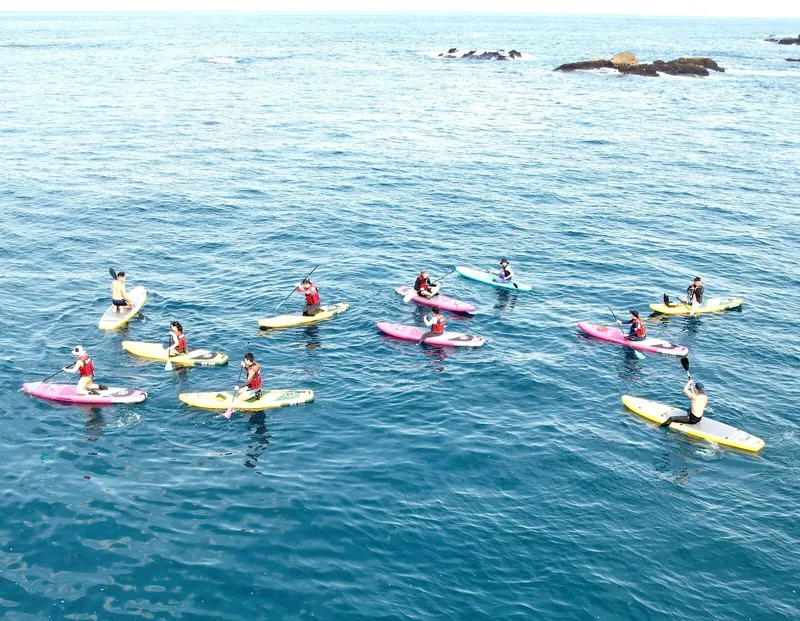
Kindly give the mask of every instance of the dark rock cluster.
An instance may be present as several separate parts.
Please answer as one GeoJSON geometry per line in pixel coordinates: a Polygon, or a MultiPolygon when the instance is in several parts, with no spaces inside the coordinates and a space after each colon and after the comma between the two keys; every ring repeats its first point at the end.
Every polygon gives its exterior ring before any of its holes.
{"type": "Polygon", "coordinates": [[[786,58],[785,60],[788,62],[800,62],[800,58],[795,59],[793,58],[786,58]]]}
{"type": "Polygon", "coordinates": [[[656,77],[661,73],[672,75],[690,75],[705,76],[709,75],[709,69],[718,72],[725,72],[724,68],[720,67],[713,59],[706,57],[683,57],[669,61],[657,60],[652,63],[639,63],[631,53],[620,53],[610,60],[601,59],[564,64],[556,68],[555,71],[564,71],[587,70],[605,68],[615,69],[623,74],[638,75],[656,77]],[[619,57],[624,57],[625,62],[615,61],[619,57]]]}
{"type": "Polygon", "coordinates": [[[797,38],[791,37],[787,37],[779,39],[773,38],[768,38],[764,41],[771,42],[783,45],[790,45],[794,44],[796,45],[800,45],[800,34],[797,38]]]}
{"type": "Polygon", "coordinates": [[[484,60],[506,60],[518,58],[521,58],[521,53],[515,50],[512,50],[507,53],[503,50],[495,51],[486,51],[478,54],[476,50],[473,50],[466,53],[460,54],[457,48],[450,48],[446,53],[442,53],[437,56],[447,58],[458,58],[484,60]]]}

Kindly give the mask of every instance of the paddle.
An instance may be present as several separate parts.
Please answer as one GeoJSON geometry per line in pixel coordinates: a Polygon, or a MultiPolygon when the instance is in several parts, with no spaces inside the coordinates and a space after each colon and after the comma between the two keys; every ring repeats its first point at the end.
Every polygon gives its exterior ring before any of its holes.
{"type": "Polygon", "coordinates": [[[40,381],[42,383],[43,383],[63,372],[64,372],[64,368],[62,367],[61,369],[40,381]]]}
{"type": "Polygon", "coordinates": [[[170,330],[170,335],[167,348],[167,360],[164,369],[166,371],[173,371],[173,365],[170,360],[171,352],[172,334],[170,330]]]}
{"type": "MultiPolygon", "coordinates": [[[[417,295],[417,291],[412,287],[405,295],[403,299],[405,303],[409,302],[417,295]]],[[[451,274],[455,272],[455,270],[452,270],[446,274],[432,283],[430,284],[436,284],[440,282],[445,278],[451,274]]]]}
{"type": "Polygon", "coordinates": [[[686,372],[687,374],[687,378],[691,381],[690,367],[690,363],[688,357],[684,357],[680,359],[680,362],[683,368],[686,372]]]}
{"type": "Polygon", "coordinates": [[[115,280],[117,279],[117,274],[113,268],[111,266],[109,269],[109,273],[114,281],[115,280]]]}
{"type": "MultiPolygon", "coordinates": [[[[286,296],[283,301],[276,306],[276,311],[281,307],[283,303],[284,303],[293,295],[296,290],[296,287],[294,287],[289,295],[286,296]]],[[[309,273],[304,279],[305,281],[305,278],[310,278],[310,277],[313,273],[320,265],[318,265],[309,272],[309,273]]]]}
{"type": "MultiPolygon", "coordinates": [[[[642,353],[635,349],[631,348],[634,353],[638,359],[642,360],[646,357],[642,353]]],[[[624,331],[619,323],[617,323],[618,327],[626,341],[628,340],[626,335],[624,331]]],[[[614,318],[615,322],[619,322],[612,308],[608,307],[611,313],[614,318]]]]}
{"type": "MultiPolygon", "coordinates": [[[[515,289],[519,289],[519,285],[515,282],[511,281],[494,281],[497,282],[502,282],[505,284],[512,284],[515,289]]],[[[492,274],[499,275],[500,273],[499,271],[495,271],[488,269],[483,269],[482,271],[492,274]]]]}
{"type": "MultiPolygon", "coordinates": [[[[236,385],[232,394],[231,404],[224,413],[223,415],[226,419],[230,419],[232,415],[233,409],[233,405],[237,395],[237,390],[241,377],[242,372],[244,368],[240,363],[240,370],[237,379],[236,385]]],[[[250,341],[247,341],[246,346],[246,350],[249,349],[249,345],[250,341]]]]}

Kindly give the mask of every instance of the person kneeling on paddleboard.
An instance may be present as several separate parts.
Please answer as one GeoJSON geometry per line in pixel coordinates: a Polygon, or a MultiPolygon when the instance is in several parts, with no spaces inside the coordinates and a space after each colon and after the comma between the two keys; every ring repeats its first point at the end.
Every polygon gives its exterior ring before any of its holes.
{"type": "Polygon", "coordinates": [[[262,395],[262,379],[260,365],[255,362],[253,354],[248,352],[245,356],[240,366],[247,371],[246,385],[240,387],[236,386],[236,390],[240,399],[247,401],[259,399],[262,395]]]}
{"type": "Polygon", "coordinates": [[[116,279],[112,281],[111,288],[112,304],[116,307],[115,309],[118,313],[119,311],[132,308],[134,304],[127,295],[125,284],[125,272],[119,272],[116,279]]]}
{"type": "Polygon", "coordinates": [[[638,311],[634,310],[630,310],[631,320],[623,322],[617,319],[617,325],[630,324],[631,326],[627,339],[630,341],[641,341],[646,339],[646,327],[644,321],[640,316],[638,311]]]}
{"type": "Polygon", "coordinates": [[[691,400],[691,404],[687,409],[687,416],[674,416],[670,417],[659,426],[663,427],[667,427],[672,423],[697,424],[701,420],[708,402],[708,398],[704,391],[704,386],[701,382],[695,383],[690,379],[684,387],[684,394],[691,400]]]}
{"type": "Polygon", "coordinates": [[[502,258],[500,262],[501,269],[497,271],[490,271],[498,276],[495,280],[497,282],[511,282],[513,278],[514,274],[513,270],[511,269],[508,261],[506,258],[502,258]]]}
{"type": "Polygon", "coordinates": [[[420,344],[424,343],[427,338],[441,335],[444,333],[445,325],[445,318],[441,313],[439,307],[432,307],[432,316],[430,320],[427,316],[423,317],[425,324],[432,329],[421,336],[419,342],[420,344]]]}
{"type": "Polygon", "coordinates": [[[74,347],[71,353],[78,358],[71,367],[63,367],[62,371],[73,373],[79,373],[79,377],[76,389],[77,395],[98,395],[98,391],[101,387],[94,383],[94,368],[92,359],[86,352],[82,346],[79,345],[74,347]]]}
{"type": "Polygon", "coordinates": [[[414,286],[415,290],[419,296],[429,299],[438,294],[440,287],[438,284],[433,284],[430,280],[428,270],[422,270],[416,280],[414,286]]]}
{"type": "Polygon", "coordinates": [[[187,343],[183,328],[181,323],[177,321],[173,321],[170,325],[171,344],[169,348],[169,356],[174,356],[186,354],[188,351],[187,343]]]}
{"type": "Polygon", "coordinates": [[[309,278],[305,278],[302,282],[297,285],[297,291],[304,294],[306,299],[306,303],[302,311],[303,316],[312,316],[320,312],[320,296],[317,287],[313,284],[309,278]]]}
{"type": "Polygon", "coordinates": [[[693,283],[687,287],[687,298],[679,298],[679,302],[671,302],[669,298],[665,293],[663,296],[663,301],[665,306],[670,307],[676,307],[680,305],[691,306],[690,314],[694,313],[696,307],[703,304],[704,288],[700,277],[695,277],[693,283]]]}

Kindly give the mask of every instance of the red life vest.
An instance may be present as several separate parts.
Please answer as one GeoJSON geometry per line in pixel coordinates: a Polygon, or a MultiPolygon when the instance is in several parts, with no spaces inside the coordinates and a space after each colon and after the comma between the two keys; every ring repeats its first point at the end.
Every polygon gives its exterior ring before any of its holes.
{"type": "Polygon", "coordinates": [[[640,318],[634,318],[634,325],[635,333],[638,338],[642,338],[646,337],[646,327],[643,320],[640,318]]]}
{"type": "Polygon", "coordinates": [[[320,304],[320,296],[316,286],[312,284],[305,288],[304,291],[307,304],[320,304]]]}
{"type": "Polygon", "coordinates": [[[254,362],[248,366],[248,374],[255,367],[255,371],[251,379],[249,380],[247,385],[249,389],[253,390],[257,390],[261,389],[262,385],[262,379],[261,375],[260,366],[254,362]]]}
{"type": "Polygon", "coordinates": [[[83,363],[79,370],[79,374],[81,377],[94,376],[94,369],[93,362],[91,358],[87,353],[83,355],[78,357],[78,360],[83,363]]]}
{"type": "Polygon", "coordinates": [[[433,333],[439,335],[444,334],[445,322],[444,317],[440,315],[434,317],[434,322],[431,327],[433,333]]]}
{"type": "Polygon", "coordinates": [[[179,353],[187,353],[187,343],[185,335],[181,332],[178,336],[177,344],[175,346],[175,351],[179,353]]]}
{"type": "Polygon", "coordinates": [[[415,289],[418,291],[429,291],[428,280],[421,275],[416,278],[415,289]]]}

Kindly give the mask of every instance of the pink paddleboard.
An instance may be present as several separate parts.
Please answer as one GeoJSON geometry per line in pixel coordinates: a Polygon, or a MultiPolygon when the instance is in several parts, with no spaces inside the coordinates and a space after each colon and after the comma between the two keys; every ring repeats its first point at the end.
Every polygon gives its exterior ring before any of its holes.
{"type": "MultiPolygon", "coordinates": [[[[442,310],[446,310],[451,312],[470,313],[474,312],[476,306],[445,296],[437,295],[430,299],[415,294],[410,300],[420,304],[432,307],[437,306],[442,310]]],[[[397,287],[396,292],[401,295],[405,296],[413,287],[397,287]]]]}
{"type": "MultiPolygon", "coordinates": [[[[486,342],[483,337],[445,331],[442,335],[426,338],[425,344],[445,346],[453,346],[476,347],[482,346],[486,342]]],[[[397,338],[407,340],[418,341],[426,332],[415,326],[394,323],[382,322],[377,322],[377,328],[384,333],[397,338]]]]}
{"type": "Polygon", "coordinates": [[[23,390],[33,396],[49,400],[77,404],[86,404],[100,406],[110,405],[119,403],[128,404],[143,402],[147,396],[145,391],[110,387],[104,390],[100,390],[98,395],[77,395],[75,385],[53,383],[33,382],[23,384],[23,390]]]}
{"type": "Polygon", "coordinates": [[[634,349],[650,353],[663,354],[685,357],[689,352],[687,347],[672,344],[664,340],[660,339],[647,338],[642,341],[629,341],[617,327],[610,327],[594,324],[587,322],[580,322],[577,327],[590,336],[613,343],[630,347],[634,349]]]}

